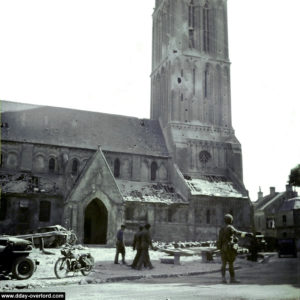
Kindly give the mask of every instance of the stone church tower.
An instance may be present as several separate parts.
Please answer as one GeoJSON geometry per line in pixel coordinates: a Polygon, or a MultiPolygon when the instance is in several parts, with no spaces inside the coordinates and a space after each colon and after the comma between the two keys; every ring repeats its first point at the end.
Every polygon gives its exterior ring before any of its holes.
{"type": "Polygon", "coordinates": [[[230,63],[228,55],[227,14],[227,0],[157,0],[153,17],[153,48],[151,82],[151,118],[159,120],[169,149],[183,174],[195,177],[200,177],[204,175],[211,175],[229,177],[235,181],[243,188],[241,147],[234,134],[231,119],[230,79],[230,63]]]}

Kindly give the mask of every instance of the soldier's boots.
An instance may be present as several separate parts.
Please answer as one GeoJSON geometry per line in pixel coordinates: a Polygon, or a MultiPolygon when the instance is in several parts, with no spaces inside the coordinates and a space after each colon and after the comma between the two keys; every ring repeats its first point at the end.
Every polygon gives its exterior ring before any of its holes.
{"type": "Polygon", "coordinates": [[[223,276],[222,279],[222,283],[226,284],[227,282],[226,277],[223,276]]]}
{"type": "Polygon", "coordinates": [[[235,279],[236,278],[231,278],[230,280],[230,284],[231,283],[237,284],[241,282],[235,279]]]}

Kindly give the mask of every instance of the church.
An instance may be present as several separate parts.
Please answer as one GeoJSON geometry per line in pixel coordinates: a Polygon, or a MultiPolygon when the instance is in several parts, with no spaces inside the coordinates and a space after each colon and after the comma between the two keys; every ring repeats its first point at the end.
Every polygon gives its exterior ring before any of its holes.
{"type": "Polygon", "coordinates": [[[230,64],[228,49],[227,0],[156,0],[153,16],[151,91],[151,119],[146,119],[94,112],[1,101],[1,159],[0,178],[1,186],[0,219],[0,234],[20,234],[45,226],[59,224],[76,232],[79,243],[90,244],[115,245],[115,235],[121,224],[125,224],[128,242],[140,224],[150,223],[153,240],[161,241],[199,241],[216,239],[219,230],[223,223],[223,215],[230,212],[234,217],[234,224],[241,229],[250,230],[252,223],[251,202],[243,182],[242,155],[241,145],[235,135],[231,119],[230,64]]]}

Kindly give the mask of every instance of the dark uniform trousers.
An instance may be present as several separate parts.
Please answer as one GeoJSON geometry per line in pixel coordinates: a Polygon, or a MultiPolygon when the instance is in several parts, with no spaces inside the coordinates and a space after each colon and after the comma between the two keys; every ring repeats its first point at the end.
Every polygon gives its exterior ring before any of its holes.
{"type": "Polygon", "coordinates": [[[149,247],[153,247],[152,245],[151,238],[150,234],[148,230],[143,230],[140,237],[141,241],[141,250],[136,267],[140,271],[144,264],[144,267],[152,269],[153,268],[152,264],[150,260],[149,251],[149,247]]]}

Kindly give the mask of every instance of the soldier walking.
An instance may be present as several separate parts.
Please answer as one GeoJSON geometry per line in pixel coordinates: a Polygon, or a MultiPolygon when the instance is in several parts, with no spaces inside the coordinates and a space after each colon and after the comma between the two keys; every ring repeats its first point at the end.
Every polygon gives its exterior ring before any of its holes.
{"type": "Polygon", "coordinates": [[[147,268],[152,269],[153,269],[152,262],[151,264],[149,253],[149,247],[154,250],[154,246],[153,248],[150,232],[150,230],[149,232],[151,226],[150,224],[146,224],[144,227],[143,232],[142,230],[140,238],[141,242],[141,249],[140,256],[137,263],[136,268],[136,269],[141,270],[143,265],[147,268]]]}
{"type": "Polygon", "coordinates": [[[118,259],[120,253],[122,256],[122,263],[125,264],[126,264],[125,259],[125,253],[124,236],[123,238],[125,227],[126,229],[125,225],[121,225],[121,228],[118,230],[116,238],[117,238],[116,245],[116,253],[114,263],[117,264],[118,264],[118,259]]]}
{"type": "Polygon", "coordinates": [[[135,233],[133,243],[133,250],[135,250],[137,251],[133,261],[131,265],[132,268],[135,269],[139,260],[141,253],[141,235],[144,227],[141,224],[139,227],[139,231],[135,233]]]}
{"type": "Polygon", "coordinates": [[[223,283],[227,283],[225,275],[227,262],[229,266],[230,283],[240,283],[235,278],[234,266],[234,262],[237,255],[238,243],[237,245],[238,240],[237,236],[243,237],[248,236],[252,237],[252,233],[250,233],[239,231],[232,226],[233,218],[231,214],[226,214],[224,217],[225,226],[220,229],[218,241],[217,246],[220,250],[221,254],[222,266],[221,268],[222,280],[223,283]]]}

